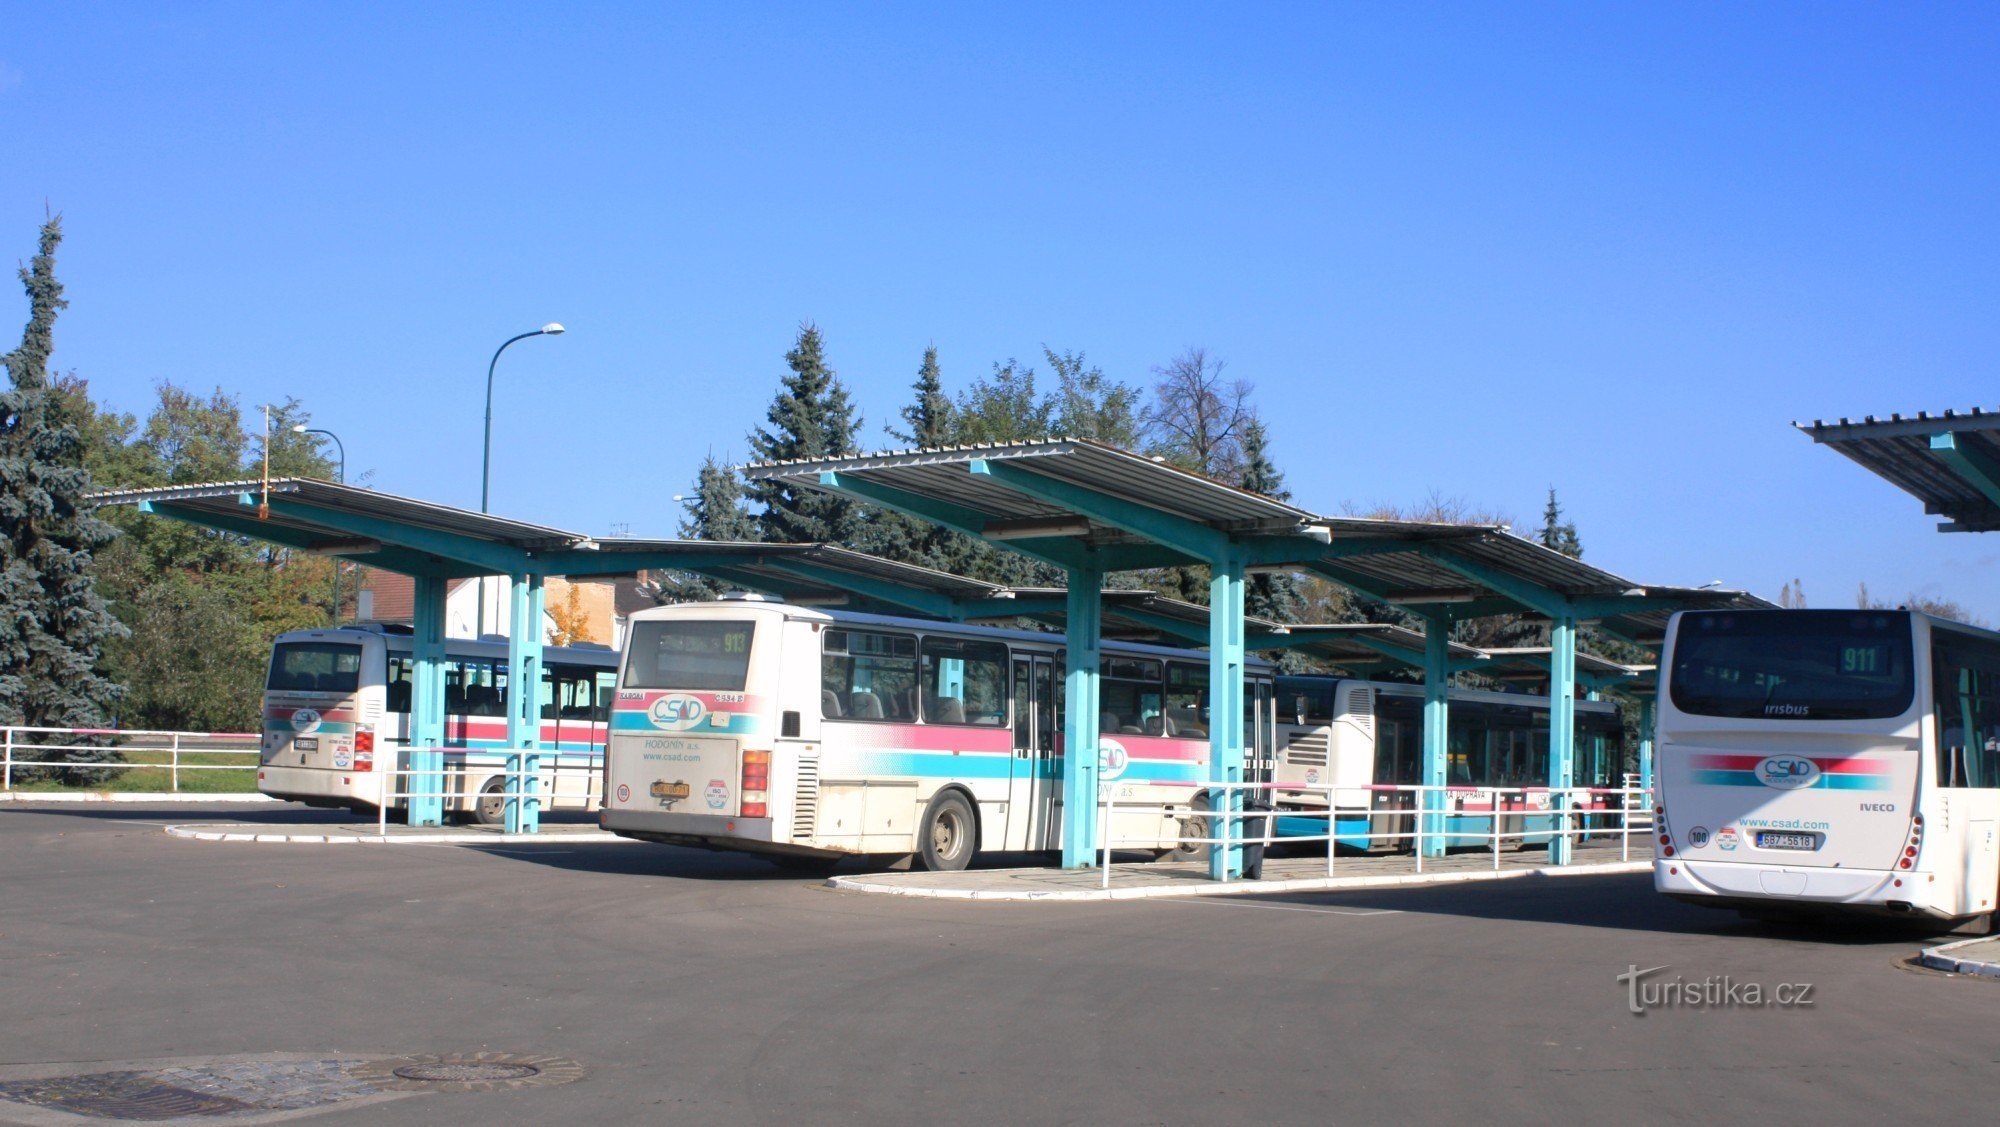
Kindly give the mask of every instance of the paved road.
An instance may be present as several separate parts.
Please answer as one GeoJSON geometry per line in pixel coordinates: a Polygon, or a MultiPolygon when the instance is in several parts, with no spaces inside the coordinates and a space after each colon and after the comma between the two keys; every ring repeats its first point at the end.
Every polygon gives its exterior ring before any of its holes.
{"type": "Polygon", "coordinates": [[[2000,1072],[1992,1020],[2000,985],[1899,968],[1919,943],[1906,933],[1778,931],[1655,898],[1645,877],[1599,877],[1280,898],[1112,904],[965,904],[833,893],[748,858],[651,847],[511,848],[219,845],[166,838],[164,821],[307,818],[280,810],[0,809],[0,1064],[285,1052],[387,1054],[491,1050],[570,1056],[593,1070],[581,1084],[533,1091],[434,1095],[323,1113],[313,1123],[1015,1122],[1174,1123],[1729,1119],[1749,1123],[1873,1121],[1884,1112],[1985,1121],[2000,1072]],[[1670,966],[1656,977],[1814,984],[1812,1009],[1661,1010],[1634,1017],[1614,976],[1630,967],[1670,966]]]}

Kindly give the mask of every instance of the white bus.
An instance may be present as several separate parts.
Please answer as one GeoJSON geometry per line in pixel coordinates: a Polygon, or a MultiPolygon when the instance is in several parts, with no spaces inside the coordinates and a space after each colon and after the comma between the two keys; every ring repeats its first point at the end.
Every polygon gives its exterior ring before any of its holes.
{"type": "Polygon", "coordinates": [[[2000,634],[1920,613],[1880,610],[1687,611],[1672,619],[1664,651],[1658,725],[1655,887],[1676,899],[1760,915],[1834,911],[1892,913],[1952,922],[1993,914],[2000,885],[1995,823],[2000,821],[2000,634]]]}
{"type": "MultiPolygon", "coordinates": [[[[1330,786],[1335,838],[1341,846],[1363,851],[1383,844],[1412,849],[1411,834],[1414,818],[1384,812],[1415,809],[1415,791],[1396,789],[1421,784],[1423,685],[1314,676],[1281,676],[1276,679],[1278,748],[1272,777],[1276,807],[1314,816],[1277,819],[1280,833],[1323,835],[1330,786]]],[[[1549,789],[1550,697],[1453,688],[1449,693],[1444,833],[1447,845],[1490,845],[1498,816],[1500,833],[1522,846],[1548,843],[1557,828],[1549,789]]],[[[1579,700],[1577,704],[1573,810],[1610,811],[1623,805],[1617,796],[1603,792],[1623,787],[1623,719],[1611,702],[1579,700]]],[[[1610,818],[1584,818],[1581,830],[1610,826],[1610,818]]]]}
{"type": "MultiPolygon", "coordinates": [[[[375,813],[387,793],[416,790],[411,779],[391,773],[407,767],[413,644],[407,627],[366,625],[286,633],[275,640],[265,689],[259,789],[265,794],[310,805],[375,813]]],[[[495,749],[507,748],[508,646],[491,634],[484,640],[449,639],[446,644],[445,788],[457,796],[445,804],[454,818],[492,824],[503,817],[506,757],[495,749]]],[[[607,647],[545,648],[540,693],[543,809],[594,809],[614,684],[617,654],[607,647]]],[[[407,798],[391,799],[390,810],[407,809],[407,798]]]]}
{"type": "MultiPolygon", "coordinates": [[[[929,869],[963,869],[978,851],[1039,851],[1062,847],[1064,638],[1060,635],[804,608],[747,595],[640,612],[631,620],[612,721],[601,824],[624,837],[758,853],[779,863],[818,868],[855,854],[912,855],[929,869]]],[[[1100,711],[1102,780],[1122,803],[1171,808],[1170,813],[1120,813],[1111,831],[1121,843],[1175,851],[1184,836],[1201,836],[1196,797],[1208,777],[1208,669],[1206,653],[1108,641],[1103,647],[1100,711]]],[[[1270,704],[1268,666],[1255,664],[1246,683],[1246,708],[1270,704]]],[[[1269,745],[1253,733],[1248,757],[1269,745]]]]}

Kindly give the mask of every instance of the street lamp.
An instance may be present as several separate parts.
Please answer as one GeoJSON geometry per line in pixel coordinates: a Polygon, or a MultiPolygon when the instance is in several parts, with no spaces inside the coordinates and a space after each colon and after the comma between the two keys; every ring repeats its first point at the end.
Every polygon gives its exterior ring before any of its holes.
{"type": "MultiPolygon", "coordinates": [[[[308,427],[303,424],[296,424],[291,428],[294,433],[302,435],[311,434],[324,435],[335,442],[338,453],[338,482],[343,485],[345,480],[345,464],[344,445],[337,435],[329,430],[308,427]]],[[[340,614],[340,562],[337,556],[333,560],[334,573],[332,603],[333,625],[338,626],[340,614]]]]}
{"type": "MultiPolygon", "coordinates": [[[[496,350],[490,363],[486,388],[484,434],[482,458],[481,513],[487,513],[489,492],[493,377],[499,356],[510,346],[520,340],[542,335],[558,336],[566,331],[563,324],[552,322],[537,330],[520,334],[508,339],[496,350]]],[[[484,636],[484,576],[479,579],[475,636],[484,636]]]]}

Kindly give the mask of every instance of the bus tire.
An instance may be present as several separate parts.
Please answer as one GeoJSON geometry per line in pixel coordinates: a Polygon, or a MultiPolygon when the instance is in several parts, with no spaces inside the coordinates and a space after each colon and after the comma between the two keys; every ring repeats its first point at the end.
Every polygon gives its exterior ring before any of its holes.
{"type": "Polygon", "coordinates": [[[470,819],[473,824],[490,826],[503,824],[505,820],[505,781],[503,777],[496,776],[486,780],[482,785],[477,800],[473,803],[470,813],[470,819]]]}
{"type": "Polygon", "coordinates": [[[972,805],[959,790],[946,790],[935,796],[924,813],[918,836],[918,858],[924,869],[931,871],[959,871],[969,866],[977,849],[977,823],[972,805]]]}
{"type": "Polygon", "coordinates": [[[1197,839],[1213,836],[1210,831],[1212,822],[1206,815],[1211,806],[1206,795],[1200,795],[1190,802],[1190,815],[1181,821],[1181,840],[1168,855],[1172,860],[1184,862],[1198,860],[1205,856],[1208,844],[1197,839]]]}

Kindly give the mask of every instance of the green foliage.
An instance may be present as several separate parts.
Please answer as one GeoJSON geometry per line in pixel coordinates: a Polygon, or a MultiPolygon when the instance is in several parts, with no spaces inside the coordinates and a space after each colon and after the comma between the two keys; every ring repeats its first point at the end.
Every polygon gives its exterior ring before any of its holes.
{"type": "Polygon", "coordinates": [[[1140,439],[1137,411],[1138,389],[1110,379],[1096,366],[1086,368],[1082,351],[1058,353],[1044,345],[1043,353],[1059,384],[1045,407],[1053,422],[1055,433],[1072,438],[1086,438],[1126,448],[1136,447],[1140,439]]]}
{"type": "Polygon", "coordinates": [[[1020,442],[1048,437],[1051,432],[1056,403],[1037,397],[1035,370],[1011,358],[1004,363],[995,363],[991,375],[975,381],[957,401],[955,442],[964,444],[1020,442]]]}
{"type": "Polygon", "coordinates": [[[936,347],[930,346],[925,349],[917,378],[911,387],[915,394],[913,401],[898,412],[908,430],[903,431],[889,430],[890,435],[912,447],[930,449],[949,445],[956,440],[957,428],[954,404],[944,392],[936,347]]]}
{"type": "MultiPolygon", "coordinates": [[[[53,272],[53,253],[61,238],[59,220],[43,228],[39,252],[21,277],[30,299],[30,317],[21,346],[0,359],[10,375],[10,387],[0,395],[0,723],[56,727],[95,727],[118,695],[116,685],[101,673],[101,649],[119,629],[96,591],[89,569],[93,554],[116,534],[80,504],[90,487],[81,441],[47,372],[56,313],[66,305],[53,272]]],[[[102,748],[44,752],[42,757],[81,763],[114,761],[116,752],[102,748]]],[[[98,781],[104,772],[72,768],[54,772],[72,782],[98,781]]]]}
{"type": "MultiPolygon", "coordinates": [[[[1271,459],[1266,429],[1261,420],[1253,415],[1244,423],[1240,447],[1242,467],[1239,485],[1246,490],[1280,501],[1290,501],[1291,494],[1284,484],[1283,474],[1271,459]]],[[[1302,604],[1296,575],[1288,573],[1259,573],[1251,576],[1246,585],[1246,612],[1253,616],[1285,623],[1298,622],[1302,604]]]]}
{"type": "MultiPolygon", "coordinates": [[[[745,489],[738,470],[716,459],[712,453],[706,457],[698,473],[695,492],[682,501],[685,514],[678,527],[681,538],[712,541],[755,541],[760,539],[758,523],[744,508],[745,489]]],[[[676,603],[712,599],[729,588],[728,584],[692,573],[667,572],[650,585],[649,592],[658,603],[676,603]]]]}
{"type": "Polygon", "coordinates": [[[1536,536],[1544,546],[1574,558],[1581,558],[1583,551],[1574,523],[1563,521],[1561,508],[1557,500],[1556,492],[1553,485],[1549,490],[1542,527],[1536,536]]]}
{"type": "MultiPolygon", "coordinates": [[[[860,427],[846,389],[825,361],[822,337],[816,325],[802,325],[794,348],[785,356],[791,373],[784,378],[767,416],[768,426],[754,429],[748,439],[754,458],[763,461],[844,457],[859,452],[855,441],[860,427]]],[[[755,483],[750,496],[761,506],[759,539],[781,543],[850,543],[860,526],[861,517],[854,503],[827,493],[769,481],[755,483]]]]}
{"type": "MultiPolygon", "coordinates": [[[[103,645],[121,630],[98,594],[91,571],[93,553],[115,537],[116,529],[93,516],[82,500],[92,490],[86,454],[68,399],[48,374],[56,316],[67,305],[54,272],[54,253],[62,238],[60,218],[52,218],[42,227],[37,255],[19,274],[29,299],[30,315],[19,347],[0,358],[11,384],[0,396],[0,723],[53,727],[97,727],[118,696],[118,687],[100,670],[103,645]]],[[[117,754],[106,747],[46,754],[78,763],[114,761],[117,754]]],[[[87,781],[98,772],[69,769],[70,781],[87,781]]]]}

